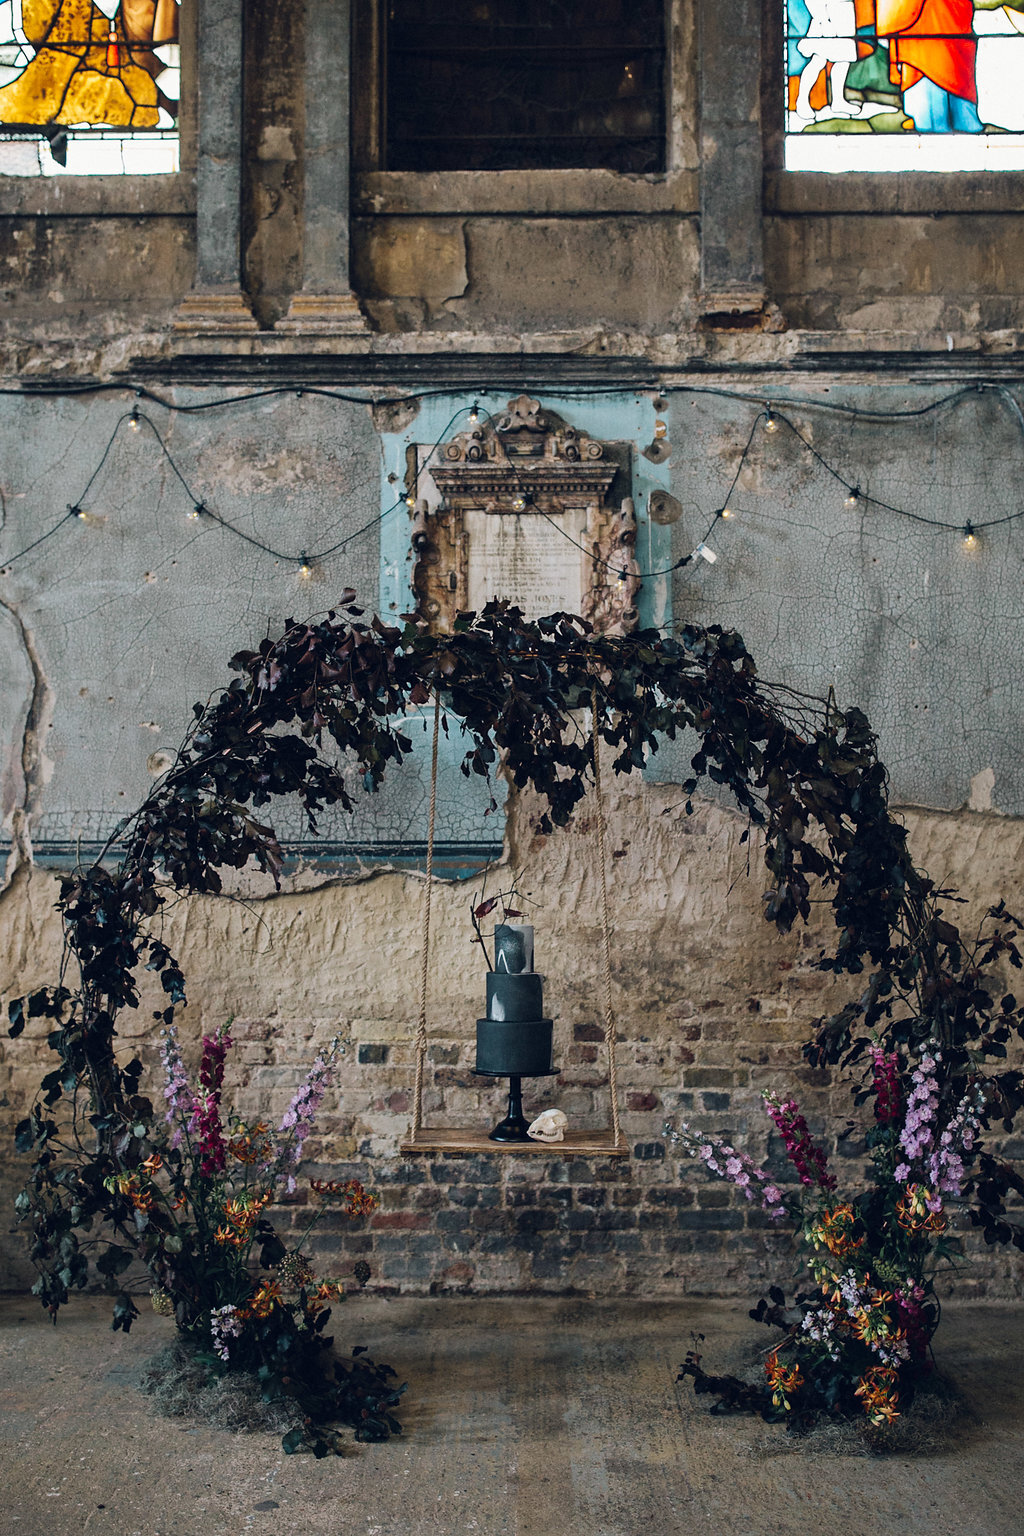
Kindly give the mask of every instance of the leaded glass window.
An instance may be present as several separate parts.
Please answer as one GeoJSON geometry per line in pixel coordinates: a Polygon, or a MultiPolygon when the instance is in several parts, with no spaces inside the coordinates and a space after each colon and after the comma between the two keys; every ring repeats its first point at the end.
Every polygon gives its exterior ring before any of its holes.
{"type": "Polygon", "coordinates": [[[391,170],[496,170],[522,168],[604,168],[633,173],[658,172],[665,164],[664,0],[391,0],[387,8],[385,168],[391,170]]]}
{"type": "Polygon", "coordinates": [[[168,172],[178,170],[179,0],[0,0],[0,175],[112,174],[168,172]]]}
{"type": "Polygon", "coordinates": [[[798,170],[963,170],[1024,168],[1024,0],[807,0],[785,0],[786,168],[798,170]]]}

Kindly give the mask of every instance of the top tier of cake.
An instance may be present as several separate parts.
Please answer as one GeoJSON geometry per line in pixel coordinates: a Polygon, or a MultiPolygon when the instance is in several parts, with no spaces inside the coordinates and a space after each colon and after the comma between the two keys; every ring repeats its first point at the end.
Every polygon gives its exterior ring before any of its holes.
{"type": "Polygon", "coordinates": [[[494,972],[515,975],[532,972],[534,959],[534,929],[530,924],[496,924],[494,931],[495,955],[494,972]]]}
{"type": "Polygon", "coordinates": [[[495,971],[487,973],[487,1020],[521,1024],[543,1019],[543,977],[533,971],[533,928],[528,925],[498,924],[495,928],[495,971]]]}

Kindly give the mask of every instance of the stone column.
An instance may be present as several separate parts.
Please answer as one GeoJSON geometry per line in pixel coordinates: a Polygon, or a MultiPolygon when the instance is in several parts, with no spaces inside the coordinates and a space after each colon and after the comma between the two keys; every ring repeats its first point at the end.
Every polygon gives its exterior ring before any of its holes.
{"type": "Polygon", "coordinates": [[[701,266],[702,308],[706,314],[752,314],[764,308],[764,262],[762,229],[763,161],[761,109],[762,69],[762,6],[759,0],[700,0],[700,42],[701,266]]]}
{"type": "Polygon", "coordinates": [[[350,288],[349,269],[350,214],[349,207],[351,24],[349,0],[305,0],[305,118],[302,235],[302,288],[292,298],[288,313],[277,325],[278,330],[326,332],[348,334],[366,332],[367,326],[350,288]]]}
{"type": "Polygon", "coordinates": [[[198,0],[196,66],[197,91],[196,270],[193,290],[181,304],[176,323],[177,330],[227,332],[256,330],[256,324],[241,284],[241,186],[243,90],[243,0],[198,0]]]}

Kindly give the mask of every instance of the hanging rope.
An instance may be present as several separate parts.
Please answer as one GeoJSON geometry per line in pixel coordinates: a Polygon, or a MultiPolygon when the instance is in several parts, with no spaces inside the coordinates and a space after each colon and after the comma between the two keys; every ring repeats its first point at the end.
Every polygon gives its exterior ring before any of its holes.
{"type": "Polygon", "coordinates": [[[433,859],[437,787],[440,716],[440,689],[435,692],[426,872],[421,962],[420,1006],[416,1040],[416,1065],[412,1136],[414,1141],[422,1127],[422,1103],[425,1060],[427,1044],[427,995],[433,859]]]}
{"type": "Polygon", "coordinates": [[[601,781],[597,697],[595,688],[592,706],[593,728],[592,734],[602,914],[604,974],[605,1038],[608,1053],[612,1127],[615,1146],[621,1145],[622,1139],[620,1126],[616,1052],[616,1034],[612,1001],[611,950],[605,838],[605,824],[601,781]]]}

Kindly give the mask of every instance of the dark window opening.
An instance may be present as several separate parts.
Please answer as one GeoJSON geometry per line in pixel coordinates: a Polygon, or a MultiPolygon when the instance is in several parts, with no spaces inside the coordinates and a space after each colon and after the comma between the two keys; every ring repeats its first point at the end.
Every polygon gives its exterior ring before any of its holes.
{"type": "Polygon", "coordinates": [[[389,170],[497,170],[527,168],[606,168],[625,173],[655,173],[665,170],[665,79],[664,0],[390,0],[387,13],[386,162],[389,170]]]}

